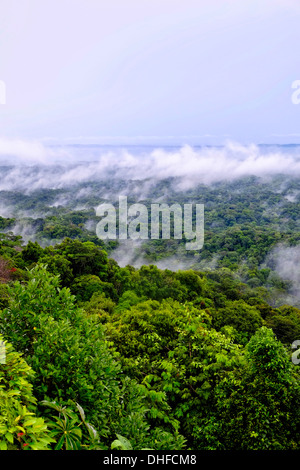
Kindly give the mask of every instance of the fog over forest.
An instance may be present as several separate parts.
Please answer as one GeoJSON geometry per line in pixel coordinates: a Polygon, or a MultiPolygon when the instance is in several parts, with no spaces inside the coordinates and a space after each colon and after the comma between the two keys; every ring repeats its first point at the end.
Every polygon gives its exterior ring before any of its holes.
{"type": "Polygon", "coordinates": [[[300,146],[252,145],[246,146],[233,142],[229,142],[224,146],[213,146],[193,147],[186,145],[179,147],[163,147],[159,148],[147,146],[120,147],[91,145],[87,146],[46,146],[37,142],[9,141],[0,139],[0,154],[2,166],[0,190],[21,189],[26,192],[43,188],[63,188],[78,183],[86,183],[112,177],[123,180],[158,181],[168,178],[176,178],[176,187],[182,190],[194,187],[199,183],[208,184],[220,181],[237,179],[249,175],[265,178],[274,175],[281,174],[293,176],[300,176],[300,146]]]}
{"type": "MultiPolygon", "coordinates": [[[[196,253],[187,253],[183,245],[174,240],[164,241],[124,240],[118,240],[109,254],[122,266],[129,264],[139,268],[144,264],[155,264],[162,269],[192,269],[211,270],[229,265],[223,258],[222,238],[227,239],[235,226],[240,226],[242,221],[282,233],[299,231],[298,213],[300,209],[300,146],[294,145],[279,146],[275,145],[241,145],[235,142],[229,142],[223,146],[192,147],[188,145],[159,147],[143,146],[120,147],[92,145],[48,146],[38,142],[0,140],[0,216],[6,220],[1,231],[22,236],[24,242],[37,240],[43,246],[59,242],[66,236],[77,237],[83,229],[86,236],[95,238],[97,219],[95,209],[101,203],[106,202],[117,206],[119,195],[127,196],[129,204],[142,202],[149,206],[153,203],[204,204],[205,215],[204,248],[196,253]],[[62,230],[52,229],[59,223],[62,230]],[[227,219],[233,210],[233,220],[227,219]],[[249,207],[253,213],[249,217],[249,207]],[[217,242],[210,240],[219,237],[217,242]]],[[[299,245],[290,247],[290,239],[270,245],[263,258],[256,262],[258,269],[270,268],[289,284],[289,303],[298,303],[300,282],[298,271],[299,245]]],[[[249,256],[247,252],[235,262],[249,262],[249,256]]]]}

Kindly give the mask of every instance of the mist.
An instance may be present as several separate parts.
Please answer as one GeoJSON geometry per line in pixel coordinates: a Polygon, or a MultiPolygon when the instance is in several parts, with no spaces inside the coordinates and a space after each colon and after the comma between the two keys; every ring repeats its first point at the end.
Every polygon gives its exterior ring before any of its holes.
{"type": "Polygon", "coordinates": [[[264,179],[279,174],[296,177],[300,175],[300,146],[292,147],[244,145],[229,141],[223,147],[193,147],[186,145],[179,147],[154,148],[148,147],[132,147],[128,148],[92,146],[46,147],[40,143],[16,142],[9,142],[0,139],[0,158],[1,172],[0,191],[16,190],[28,193],[36,190],[49,188],[54,189],[68,188],[78,184],[87,184],[94,181],[113,180],[140,181],[139,189],[134,185],[123,187],[122,195],[132,191],[141,198],[146,197],[151,191],[153,183],[169,178],[174,179],[174,189],[182,191],[193,188],[199,184],[210,184],[221,181],[230,181],[251,175],[264,179]]]}
{"type": "MultiPolygon", "coordinates": [[[[245,145],[229,141],[222,146],[211,146],[193,147],[189,145],[160,147],[142,146],[121,147],[92,145],[46,146],[42,142],[11,141],[0,138],[0,216],[5,217],[16,217],[16,223],[7,230],[20,235],[24,241],[35,240],[36,233],[33,224],[23,219],[44,218],[52,213],[57,214],[60,208],[77,211],[94,209],[100,202],[107,201],[114,204],[122,194],[135,202],[147,199],[157,202],[166,202],[176,199],[176,192],[184,193],[201,185],[211,186],[219,182],[229,183],[248,176],[256,176],[275,193],[280,193],[288,203],[297,203],[300,196],[300,185],[290,183],[300,177],[300,145],[277,146],[245,145]],[[278,174],[287,178],[273,179],[278,174]],[[159,186],[164,180],[168,180],[168,184],[159,186]],[[49,190],[47,194],[42,192],[49,190]]],[[[129,264],[137,268],[146,264],[155,264],[162,269],[215,269],[218,260],[217,253],[212,261],[201,259],[201,252],[196,259],[189,259],[178,247],[176,253],[151,262],[144,256],[141,242],[128,240],[119,242],[119,247],[112,252],[111,256],[122,266],[129,264]]],[[[297,270],[300,258],[300,248],[281,247],[274,251],[269,259],[279,276],[293,282],[293,295],[300,298],[300,275],[297,270]]],[[[94,231],[96,220],[90,220],[84,225],[87,230],[94,231]]],[[[266,214],[274,209],[274,205],[265,209],[266,214]]],[[[232,188],[232,191],[241,191],[241,188],[232,188]]],[[[216,227],[212,223],[211,230],[216,227]]]]}
{"type": "Polygon", "coordinates": [[[300,262],[300,245],[292,246],[288,246],[284,244],[279,244],[273,248],[267,256],[262,267],[269,267],[278,274],[281,279],[285,281],[289,281],[289,287],[286,293],[277,295],[281,305],[285,303],[299,307],[300,305],[300,268],[299,270],[300,262]]]}

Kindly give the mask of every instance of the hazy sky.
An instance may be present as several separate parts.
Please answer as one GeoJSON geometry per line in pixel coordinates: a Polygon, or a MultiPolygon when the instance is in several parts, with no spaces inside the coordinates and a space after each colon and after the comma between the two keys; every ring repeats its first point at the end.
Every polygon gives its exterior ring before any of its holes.
{"type": "Polygon", "coordinates": [[[245,143],[276,142],[281,143],[300,142],[300,106],[292,103],[292,83],[300,78],[300,0],[8,0],[0,0],[0,80],[6,84],[6,104],[0,104],[0,138],[71,142],[172,143],[222,143],[227,139],[245,143]]]}

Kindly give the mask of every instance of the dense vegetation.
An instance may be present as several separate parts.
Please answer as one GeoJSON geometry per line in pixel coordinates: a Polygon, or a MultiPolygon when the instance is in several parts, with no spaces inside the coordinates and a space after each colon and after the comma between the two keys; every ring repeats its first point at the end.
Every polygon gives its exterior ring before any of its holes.
{"type": "MultiPolygon", "coordinates": [[[[190,189],[180,189],[181,181],[171,178],[160,181],[127,181],[115,179],[84,183],[75,183],[70,187],[55,189],[37,189],[25,192],[21,190],[0,190],[0,196],[6,217],[0,217],[0,231],[8,234],[21,235],[24,240],[37,241],[42,247],[60,243],[67,237],[83,241],[90,241],[103,248],[113,258],[119,245],[119,240],[104,242],[97,238],[95,227],[99,220],[94,208],[103,202],[113,203],[117,207],[117,195],[125,191],[128,195],[128,206],[138,201],[149,207],[155,201],[163,202],[170,205],[175,202],[182,205],[189,202],[205,204],[205,242],[201,252],[185,251],[185,240],[147,240],[137,246],[129,262],[132,265],[150,264],[157,264],[169,268],[174,257],[174,265],[200,270],[227,268],[238,276],[240,280],[254,287],[267,288],[268,302],[273,305],[279,305],[286,297],[291,279],[281,279],[273,259],[267,256],[277,247],[293,247],[299,245],[300,179],[279,175],[267,181],[257,177],[246,177],[233,181],[225,181],[208,185],[200,184],[190,189]]],[[[290,290],[289,302],[300,307],[300,301],[296,293],[290,290]]],[[[116,257],[123,266],[127,248],[120,244],[121,254],[116,257]]],[[[5,174],[0,166],[0,174],[5,174]]]]}
{"type": "MultiPolygon", "coordinates": [[[[70,202],[62,206],[54,204],[56,198],[67,198],[67,190],[38,190],[28,194],[1,191],[3,204],[14,207],[15,214],[0,218],[0,361],[0,449],[168,449],[268,450],[300,448],[299,408],[300,394],[299,366],[291,361],[293,341],[300,339],[300,314],[298,292],[291,296],[291,281],[279,277],[274,260],[268,261],[268,256],[277,246],[298,247],[300,199],[291,195],[300,190],[300,180],[290,180],[287,186],[284,176],[273,179],[272,187],[254,178],[178,191],[169,179],[153,187],[153,198],[168,194],[167,203],[199,202],[205,204],[205,244],[200,253],[184,252],[184,240],[149,240],[138,247],[148,264],[137,267],[119,264],[112,258],[119,241],[103,242],[95,234],[96,215],[92,207],[102,202],[96,196],[70,202]],[[183,269],[159,269],[155,264],[176,254],[190,267],[183,269]],[[42,216],[25,217],[18,214],[32,209],[42,216]],[[18,230],[24,236],[24,226],[33,239],[24,241],[18,230]],[[88,204],[84,209],[75,208],[80,204],[88,204]]],[[[105,191],[116,189],[106,182],[105,191]]],[[[146,198],[143,202],[147,205],[152,202],[146,198]]],[[[100,187],[94,183],[95,194],[100,187]]]]}
{"type": "Polygon", "coordinates": [[[272,307],[259,296],[258,290],[240,281],[226,268],[208,273],[193,270],[163,271],[152,265],[137,269],[130,266],[119,267],[102,248],[92,243],[68,238],[59,244],[43,248],[35,241],[22,246],[19,237],[3,236],[1,246],[1,310],[0,317],[1,339],[6,343],[6,362],[1,365],[1,406],[0,423],[1,449],[108,449],[112,446],[159,449],[298,449],[300,434],[298,413],[300,396],[298,367],[291,361],[291,343],[300,335],[300,310],[291,306],[272,307]]]}

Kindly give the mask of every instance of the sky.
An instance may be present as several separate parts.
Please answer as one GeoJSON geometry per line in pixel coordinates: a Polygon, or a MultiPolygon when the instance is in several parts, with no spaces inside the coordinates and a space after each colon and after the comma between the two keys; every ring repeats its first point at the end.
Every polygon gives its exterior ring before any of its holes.
{"type": "Polygon", "coordinates": [[[299,46],[300,42],[300,0],[1,0],[0,37],[0,95],[5,87],[5,103],[0,105],[0,139],[2,143],[29,141],[34,145],[60,143],[140,144],[219,145],[232,140],[244,145],[264,143],[300,143],[300,105],[292,102],[293,83],[300,78],[299,46]]]}

